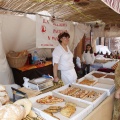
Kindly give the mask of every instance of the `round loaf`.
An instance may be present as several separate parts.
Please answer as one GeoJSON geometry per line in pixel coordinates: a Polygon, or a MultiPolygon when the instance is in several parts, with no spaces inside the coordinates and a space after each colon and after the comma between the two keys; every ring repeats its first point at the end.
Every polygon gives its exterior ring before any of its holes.
{"type": "Polygon", "coordinates": [[[0,109],[0,120],[22,120],[24,118],[24,114],[25,110],[22,106],[13,104],[6,104],[8,105],[1,106],[0,109]]]}
{"type": "Polygon", "coordinates": [[[32,105],[31,101],[28,99],[19,99],[21,100],[17,100],[17,101],[13,103],[15,104],[23,106],[25,109],[25,114],[24,118],[30,113],[32,105]]]}

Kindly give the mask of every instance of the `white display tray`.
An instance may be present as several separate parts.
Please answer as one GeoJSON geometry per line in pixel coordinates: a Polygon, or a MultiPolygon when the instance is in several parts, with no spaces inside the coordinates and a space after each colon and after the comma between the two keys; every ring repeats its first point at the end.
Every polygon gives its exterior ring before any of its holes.
{"type": "Polygon", "coordinates": [[[115,80],[111,78],[105,78],[107,75],[115,75],[115,73],[106,73],[106,76],[104,76],[105,79],[108,79],[115,80]]]}
{"type": "Polygon", "coordinates": [[[110,94],[114,92],[115,88],[115,85],[113,79],[101,77],[102,78],[98,78],[94,77],[92,79],[90,75],[90,78],[88,74],[87,76],[80,78],[77,83],[74,84],[89,86],[84,84],[78,84],[85,79],[91,80],[95,81],[95,84],[91,85],[93,88],[99,88],[103,90],[107,91],[107,95],[109,96],[110,94]]]}
{"type": "Polygon", "coordinates": [[[37,108],[33,107],[32,110],[33,108],[33,112],[34,110],[36,114],[37,112],[38,117],[40,115],[43,119],[48,120],[56,120],[58,119],[54,118],[46,113],[37,108]]]}
{"type": "Polygon", "coordinates": [[[61,91],[69,87],[69,85],[66,85],[60,88],[54,90],[53,92],[58,94],[62,96],[62,97],[66,96],[70,98],[68,99],[74,98],[72,99],[77,99],[81,101],[86,103],[91,104],[92,104],[94,109],[95,108],[107,97],[107,92],[104,90],[99,89],[91,87],[92,86],[87,86],[75,84],[72,84],[71,86],[86,90],[91,91],[93,91],[101,93],[101,94],[96,100],[92,101],[90,100],[92,99],[86,98],[84,99],[72,97],[72,96],[65,95],[59,92],[60,91],[61,91]]]}
{"type": "Polygon", "coordinates": [[[90,76],[88,77],[92,79],[97,78],[91,74],[95,73],[106,74],[103,76],[99,78],[104,78],[102,77],[106,76],[107,73],[98,71],[93,71],[89,73],[84,76],[86,77],[90,76]]]}
{"type": "MultiPolygon", "coordinates": [[[[62,96],[56,93],[48,92],[49,93],[41,94],[41,95],[28,99],[32,102],[33,108],[34,108],[40,112],[40,114],[43,118],[44,116],[41,115],[43,113],[48,115],[48,114],[43,112],[42,110],[43,110],[49,107],[50,106],[61,106],[61,107],[65,106],[65,102],[66,101],[67,102],[71,102],[77,105],[76,108],[76,110],[74,114],[69,118],[68,118],[64,116],[59,112],[57,113],[53,113],[53,115],[57,117],[61,120],[83,120],[91,111],[92,113],[93,108],[94,107],[90,104],[82,102],[79,100],[67,97],[68,96],[62,96]],[[47,105],[41,104],[36,102],[37,99],[42,98],[46,96],[49,96],[47,95],[52,95],[58,97],[58,98],[62,98],[65,100],[64,102],[60,102],[55,104],[50,105],[46,104],[47,105]]],[[[48,119],[50,118],[46,119],[47,120],[54,120],[52,119],[48,119]]],[[[51,117],[50,114],[49,116],[51,117]]],[[[55,117],[54,119],[56,120],[55,117]]]]}

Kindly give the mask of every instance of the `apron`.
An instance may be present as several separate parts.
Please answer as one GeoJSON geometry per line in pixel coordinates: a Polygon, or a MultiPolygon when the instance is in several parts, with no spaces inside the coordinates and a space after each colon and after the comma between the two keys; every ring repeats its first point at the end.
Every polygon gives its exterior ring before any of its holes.
{"type": "Polygon", "coordinates": [[[69,70],[63,71],[61,71],[61,78],[64,84],[64,85],[74,83],[76,83],[77,77],[77,75],[74,68],[69,70]]]}
{"type": "Polygon", "coordinates": [[[73,55],[69,49],[67,53],[66,50],[62,55],[60,59],[60,62],[58,66],[60,68],[61,72],[61,78],[65,86],[67,84],[75,83],[77,79],[77,75],[74,68],[73,57],[73,55]]]}

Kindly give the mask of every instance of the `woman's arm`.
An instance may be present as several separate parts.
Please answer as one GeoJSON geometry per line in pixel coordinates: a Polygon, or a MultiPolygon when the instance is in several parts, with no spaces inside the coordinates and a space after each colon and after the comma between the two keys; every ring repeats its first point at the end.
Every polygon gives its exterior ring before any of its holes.
{"type": "Polygon", "coordinates": [[[92,61],[90,62],[93,64],[95,60],[95,58],[94,54],[95,53],[91,54],[92,61]]]}
{"type": "Polygon", "coordinates": [[[59,64],[55,63],[54,62],[53,69],[54,80],[56,83],[59,79],[57,74],[58,70],[58,65],[59,64]]]}
{"type": "Polygon", "coordinates": [[[84,59],[85,51],[82,55],[82,61],[85,65],[85,57],[84,59]]]}
{"type": "Polygon", "coordinates": [[[115,97],[116,99],[120,99],[120,87],[115,93],[115,97]]]}
{"type": "Polygon", "coordinates": [[[116,90],[118,90],[120,87],[120,62],[119,62],[117,67],[115,71],[115,80],[114,81],[116,90]]]}
{"type": "Polygon", "coordinates": [[[115,80],[114,81],[116,90],[115,93],[115,97],[116,99],[120,99],[120,62],[119,62],[117,67],[115,71],[115,80]]]}

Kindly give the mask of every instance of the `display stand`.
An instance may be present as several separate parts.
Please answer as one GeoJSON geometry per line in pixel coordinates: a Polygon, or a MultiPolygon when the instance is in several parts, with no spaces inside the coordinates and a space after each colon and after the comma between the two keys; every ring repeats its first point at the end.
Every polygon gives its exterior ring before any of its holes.
{"type": "Polygon", "coordinates": [[[112,118],[113,107],[114,99],[114,93],[112,94],[108,97],[96,108],[83,120],[111,120],[112,118]]]}

